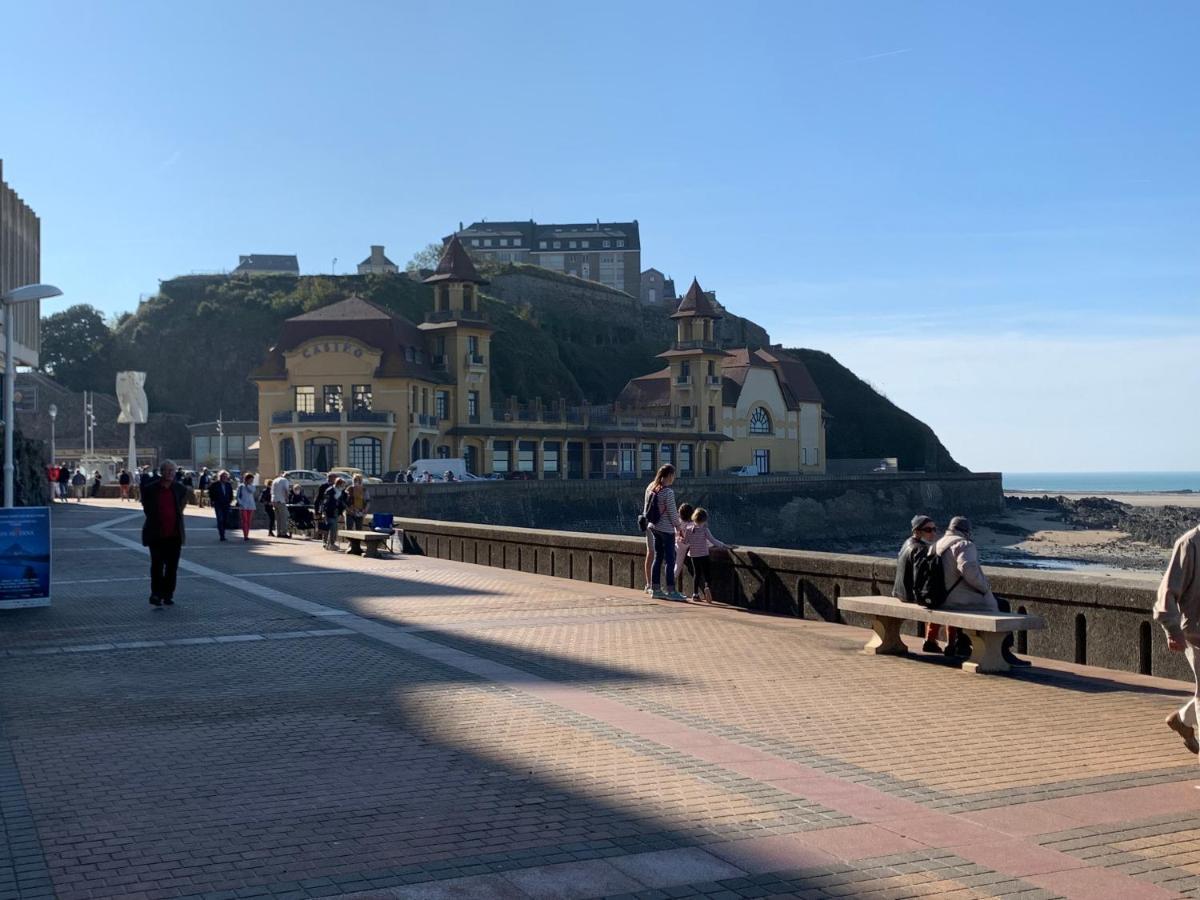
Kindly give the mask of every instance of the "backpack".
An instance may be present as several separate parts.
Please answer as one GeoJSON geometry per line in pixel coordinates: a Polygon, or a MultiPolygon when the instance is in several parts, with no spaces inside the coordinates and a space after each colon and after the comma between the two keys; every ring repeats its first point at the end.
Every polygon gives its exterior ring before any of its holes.
{"type": "Polygon", "coordinates": [[[651,491],[647,498],[646,506],[643,514],[649,525],[653,525],[660,521],[662,514],[662,510],[659,496],[661,488],[651,491]]]}
{"type": "Polygon", "coordinates": [[[923,543],[918,543],[909,558],[912,574],[913,596],[912,601],[930,609],[941,607],[951,593],[962,580],[961,575],[947,590],[941,555],[935,552],[934,547],[923,543]]]}

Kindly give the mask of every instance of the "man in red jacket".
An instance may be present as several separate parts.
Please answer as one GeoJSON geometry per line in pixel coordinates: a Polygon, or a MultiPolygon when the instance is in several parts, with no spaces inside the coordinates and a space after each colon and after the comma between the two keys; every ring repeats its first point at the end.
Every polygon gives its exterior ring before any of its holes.
{"type": "Polygon", "coordinates": [[[141,502],[146,516],[142,531],[142,543],[149,549],[151,561],[151,591],[148,603],[153,607],[173,606],[177,569],[185,536],[183,511],[187,501],[188,490],[175,480],[176,466],[171,460],[165,460],[160,464],[158,477],[151,479],[141,491],[141,502]]]}

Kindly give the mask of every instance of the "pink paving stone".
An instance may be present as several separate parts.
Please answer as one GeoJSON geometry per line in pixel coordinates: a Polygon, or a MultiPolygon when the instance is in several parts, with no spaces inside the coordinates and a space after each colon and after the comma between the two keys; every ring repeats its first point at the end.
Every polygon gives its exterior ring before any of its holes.
{"type": "Polygon", "coordinates": [[[1053,804],[1059,801],[1044,801],[1007,807],[1002,807],[965,813],[958,817],[1013,836],[1030,836],[1068,830],[1084,824],[1099,824],[1099,821],[1086,822],[1055,812],[1053,804]]]}
{"type": "MultiPolygon", "coordinates": [[[[1192,781],[1184,781],[1084,795],[1040,802],[1038,805],[1046,810],[1073,820],[1078,824],[1100,824],[1144,818],[1178,812],[1200,812],[1200,792],[1192,781]]],[[[1200,782],[1200,770],[1196,778],[1200,782]]]]}
{"type": "Polygon", "coordinates": [[[704,848],[709,852],[752,874],[758,874],[795,868],[830,865],[838,861],[837,857],[813,846],[797,835],[777,835],[708,845],[704,848]]]}
{"type": "Polygon", "coordinates": [[[1045,889],[1075,900],[1166,900],[1170,898],[1180,898],[1180,894],[1150,883],[1138,881],[1130,877],[1099,868],[1089,867],[1069,871],[1035,874],[1022,879],[1045,889]]]}
{"type": "Polygon", "coordinates": [[[967,844],[994,843],[1004,838],[1003,834],[993,829],[952,816],[925,814],[875,822],[881,827],[935,848],[951,845],[959,846],[967,844]]]}
{"type": "Polygon", "coordinates": [[[808,767],[781,759],[746,761],[738,764],[735,769],[741,774],[759,781],[772,782],[801,778],[809,771],[808,767]]]}
{"type": "Polygon", "coordinates": [[[845,861],[926,849],[922,844],[872,824],[863,824],[806,832],[803,836],[803,842],[845,861]]]}
{"type": "Polygon", "coordinates": [[[960,846],[951,844],[946,847],[965,859],[1001,873],[1023,878],[1024,876],[1087,867],[1087,863],[1064,853],[1035,845],[1019,839],[1008,839],[991,843],[967,844],[960,846]]]}

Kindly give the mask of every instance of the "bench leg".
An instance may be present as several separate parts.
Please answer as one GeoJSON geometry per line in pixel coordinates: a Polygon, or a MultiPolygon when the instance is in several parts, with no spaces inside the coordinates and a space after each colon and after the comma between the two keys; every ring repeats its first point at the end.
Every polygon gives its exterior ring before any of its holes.
{"type": "Polygon", "coordinates": [[[864,653],[879,655],[907,655],[907,648],[900,636],[900,630],[904,619],[876,617],[872,621],[873,636],[864,647],[864,653]]]}
{"type": "Polygon", "coordinates": [[[364,543],[366,543],[364,555],[369,558],[380,558],[379,547],[380,541],[371,540],[364,543]]]}
{"type": "Polygon", "coordinates": [[[354,555],[363,555],[363,552],[360,540],[352,537],[348,539],[349,541],[349,546],[348,553],[354,555]]]}
{"type": "Polygon", "coordinates": [[[970,635],[972,643],[972,655],[962,666],[962,671],[980,674],[988,674],[1009,672],[1010,668],[1003,658],[1002,651],[1003,642],[1007,634],[1002,632],[979,632],[971,631],[970,635]]]}

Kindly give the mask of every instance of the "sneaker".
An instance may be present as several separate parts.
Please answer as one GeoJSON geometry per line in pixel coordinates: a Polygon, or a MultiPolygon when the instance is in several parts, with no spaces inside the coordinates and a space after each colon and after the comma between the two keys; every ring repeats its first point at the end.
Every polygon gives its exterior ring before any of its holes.
{"type": "Polygon", "coordinates": [[[935,654],[941,653],[942,649],[936,640],[926,639],[922,647],[922,651],[926,653],[935,654]]]}
{"type": "Polygon", "coordinates": [[[695,603],[699,603],[701,598],[699,594],[695,593],[691,596],[691,602],[695,603]]]}
{"type": "Polygon", "coordinates": [[[667,592],[666,599],[678,602],[686,602],[687,598],[685,595],[677,590],[667,592]]]}
{"type": "Polygon", "coordinates": [[[149,602],[152,607],[161,608],[162,604],[162,600],[156,596],[151,595],[149,598],[149,602]]]}
{"type": "Polygon", "coordinates": [[[647,583],[644,588],[644,593],[648,595],[653,595],[653,587],[647,583]]]}
{"type": "Polygon", "coordinates": [[[659,588],[652,588],[651,593],[652,598],[661,600],[665,599],[669,599],[668,594],[659,588]]]}
{"type": "Polygon", "coordinates": [[[170,598],[162,598],[162,604],[165,606],[174,606],[174,601],[170,598]]]}
{"type": "Polygon", "coordinates": [[[1169,716],[1166,720],[1166,725],[1182,737],[1189,752],[1195,754],[1200,753],[1200,741],[1197,740],[1195,729],[1185,723],[1180,715],[1178,711],[1169,716]]]}

